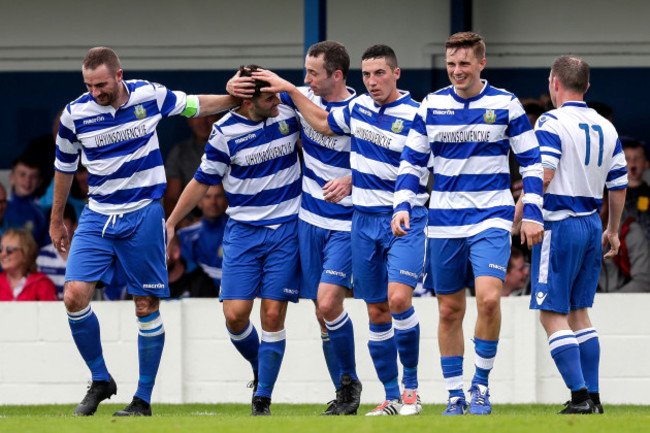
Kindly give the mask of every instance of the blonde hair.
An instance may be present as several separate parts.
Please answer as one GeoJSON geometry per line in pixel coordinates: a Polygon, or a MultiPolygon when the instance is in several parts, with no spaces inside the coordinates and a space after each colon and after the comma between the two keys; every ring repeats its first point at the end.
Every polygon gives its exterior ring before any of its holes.
{"type": "Polygon", "coordinates": [[[8,228],[2,236],[2,240],[6,237],[12,236],[18,239],[19,243],[19,247],[25,258],[25,265],[23,270],[23,274],[26,275],[33,273],[37,271],[36,260],[38,256],[39,249],[30,231],[23,229],[8,228]]]}

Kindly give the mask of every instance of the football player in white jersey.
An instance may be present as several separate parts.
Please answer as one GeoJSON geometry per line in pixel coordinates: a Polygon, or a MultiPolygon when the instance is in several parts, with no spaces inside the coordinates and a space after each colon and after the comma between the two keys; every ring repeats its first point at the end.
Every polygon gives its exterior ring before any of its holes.
{"type": "Polygon", "coordinates": [[[107,368],[103,358],[98,321],[89,304],[99,278],[118,261],[126,272],[129,292],[134,296],[139,331],[138,340],[140,375],[137,390],[131,403],[123,410],[116,412],[114,416],[151,415],[150,400],[163,349],[165,334],[159,310],[159,298],[169,296],[165,251],[164,213],[160,203],[166,184],[162,157],[159,150],[156,127],[161,119],[172,115],[203,116],[225,110],[235,105],[237,100],[229,95],[187,95],[183,92],[167,90],[163,85],[141,80],[124,80],[119,58],[111,48],[95,47],[90,50],[83,61],[82,74],[88,92],[66,106],[58,133],[50,233],[54,245],[60,253],[69,251],[63,296],[73,338],[79,351],[92,373],[92,384],[83,400],[76,408],[75,415],[93,415],[99,403],[115,394],[117,387],[107,368]],[[88,169],[89,201],[82,214],[72,242],[63,221],[64,206],[80,159],[88,169]]]}
{"type": "Polygon", "coordinates": [[[609,243],[610,247],[604,258],[616,257],[619,246],[618,230],[625,201],[627,181],[626,161],[618,135],[613,125],[584,102],[584,96],[589,86],[589,66],[580,58],[573,56],[561,56],[554,61],[549,78],[549,92],[555,108],[538,118],[535,129],[541,147],[545,189],[543,209],[545,224],[543,242],[533,248],[530,309],[540,309],[540,320],[548,336],[550,352],[571,394],[571,399],[560,413],[565,414],[603,413],[598,386],[598,371],[600,348],[597,331],[592,327],[588,312],[593,303],[600,272],[602,251],[609,243]],[[599,212],[602,202],[604,186],[608,188],[609,216],[606,230],[603,234],[599,212]]]}
{"type": "Polygon", "coordinates": [[[408,234],[402,237],[394,236],[389,225],[393,214],[393,198],[402,149],[419,103],[412,100],[410,93],[396,88],[401,73],[394,50],[385,45],[374,45],[363,52],[361,65],[363,78],[368,93],[355,98],[343,109],[328,113],[312,103],[292,85],[269,71],[259,73],[258,78],[269,81],[272,86],[269,90],[287,92],[310,125],[323,136],[351,134],[352,201],[355,208],[352,223],[351,240],[354,253],[352,259],[355,298],[365,299],[370,321],[369,348],[379,379],[384,384],[385,400],[366,415],[417,415],[422,409],[418,388],[417,370],[419,357],[419,320],[411,301],[413,289],[422,273],[424,259],[426,211],[423,205],[426,198],[425,190],[428,172],[414,182],[418,185],[417,203],[413,207],[414,217],[408,234]],[[397,352],[403,367],[403,393],[398,383],[397,352]]]}

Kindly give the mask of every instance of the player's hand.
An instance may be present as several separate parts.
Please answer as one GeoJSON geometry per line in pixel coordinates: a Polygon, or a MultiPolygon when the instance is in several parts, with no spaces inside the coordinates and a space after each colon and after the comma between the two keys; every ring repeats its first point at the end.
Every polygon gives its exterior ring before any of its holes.
{"type": "Polygon", "coordinates": [[[232,96],[246,99],[251,98],[254,92],[255,84],[254,78],[250,77],[241,77],[239,70],[233,77],[228,80],[226,87],[226,91],[232,96]]]}
{"type": "Polygon", "coordinates": [[[254,79],[260,80],[268,82],[271,86],[261,88],[260,91],[264,92],[277,93],[288,92],[292,90],[295,86],[286,80],[280,77],[276,74],[271,71],[263,69],[259,69],[258,71],[251,73],[254,79]]]}
{"type": "Polygon", "coordinates": [[[604,231],[602,238],[602,245],[604,249],[609,243],[610,249],[604,256],[605,259],[609,259],[615,257],[618,253],[620,245],[620,241],[617,233],[609,233],[608,231],[604,231]]]}
{"type": "Polygon", "coordinates": [[[58,251],[63,255],[67,255],[68,249],[69,251],[70,239],[69,234],[65,225],[61,222],[57,222],[53,221],[50,225],[49,233],[53,244],[58,251]]]}
{"type": "Polygon", "coordinates": [[[408,211],[401,211],[395,214],[394,213],[391,223],[391,227],[392,231],[395,236],[400,237],[407,235],[410,228],[410,217],[408,211]]]}
{"type": "Polygon", "coordinates": [[[327,202],[335,203],[339,202],[350,194],[352,186],[351,176],[346,176],[346,177],[334,179],[326,183],[322,188],[324,197],[327,202]]]}
{"type": "Polygon", "coordinates": [[[531,250],[533,246],[541,242],[543,238],[544,229],[542,225],[540,224],[528,221],[523,221],[521,224],[521,242],[522,246],[526,241],[529,250],[531,250]]]}

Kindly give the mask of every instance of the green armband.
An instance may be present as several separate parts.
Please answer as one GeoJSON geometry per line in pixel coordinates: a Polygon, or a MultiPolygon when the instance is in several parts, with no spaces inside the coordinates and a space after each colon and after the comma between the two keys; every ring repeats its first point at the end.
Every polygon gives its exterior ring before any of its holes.
{"type": "Polygon", "coordinates": [[[184,110],[181,115],[188,118],[197,116],[199,112],[199,100],[197,95],[187,95],[186,106],[184,110]]]}

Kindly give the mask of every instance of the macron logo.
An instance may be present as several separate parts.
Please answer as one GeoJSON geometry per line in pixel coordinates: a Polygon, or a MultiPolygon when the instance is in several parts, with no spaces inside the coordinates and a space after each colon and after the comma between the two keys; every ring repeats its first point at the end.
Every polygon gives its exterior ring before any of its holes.
{"type": "Polygon", "coordinates": [[[238,144],[255,138],[257,136],[253,133],[251,133],[243,137],[241,137],[235,140],[235,143],[238,144]]]}
{"type": "Polygon", "coordinates": [[[505,267],[494,264],[489,264],[489,267],[492,268],[497,269],[504,272],[507,272],[507,269],[505,267]]]}
{"type": "Polygon", "coordinates": [[[363,114],[367,116],[372,116],[373,113],[370,111],[364,108],[360,107],[358,107],[358,110],[363,114]]]}
{"type": "Polygon", "coordinates": [[[325,269],[325,273],[336,276],[344,278],[346,278],[347,275],[343,272],[332,270],[328,270],[330,269],[326,270],[325,269]]]}
{"type": "Polygon", "coordinates": [[[455,114],[454,110],[433,110],[432,113],[434,115],[446,115],[451,116],[455,115],[455,114]]]}
{"type": "Polygon", "coordinates": [[[161,283],[157,283],[153,284],[143,284],[143,288],[146,289],[163,289],[165,288],[165,284],[161,283]]]}
{"type": "Polygon", "coordinates": [[[105,117],[103,116],[97,116],[97,117],[84,120],[83,123],[85,125],[93,124],[94,123],[101,122],[105,120],[105,117]]]}
{"type": "Polygon", "coordinates": [[[541,292],[537,292],[535,299],[539,307],[540,306],[541,306],[545,299],[547,295],[547,294],[544,293],[540,291],[541,292]]]}

